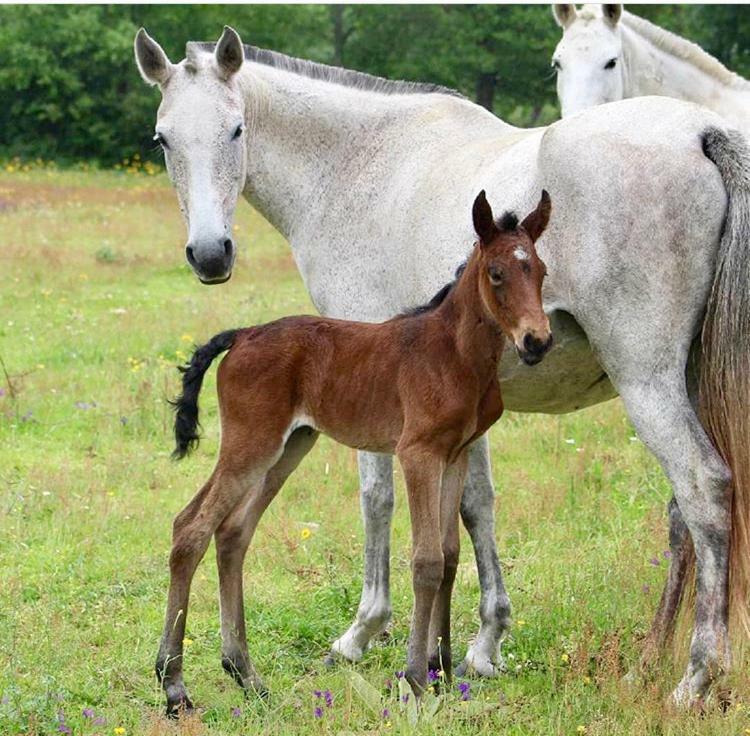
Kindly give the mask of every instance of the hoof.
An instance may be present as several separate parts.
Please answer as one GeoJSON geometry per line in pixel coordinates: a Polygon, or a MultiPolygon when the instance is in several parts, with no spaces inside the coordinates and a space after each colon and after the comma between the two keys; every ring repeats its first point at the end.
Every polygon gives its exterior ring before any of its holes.
{"type": "Polygon", "coordinates": [[[328,657],[342,659],[346,660],[347,662],[354,663],[361,661],[365,650],[350,639],[352,638],[345,635],[333,643],[328,657]]]}
{"type": "Polygon", "coordinates": [[[182,717],[192,715],[195,711],[193,704],[187,695],[185,695],[180,698],[175,700],[168,700],[166,711],[166,716],[171,719],[176,720],[182,717]]]}
{"type": "Polygon", "coordinates": [[[505,669],[504,663],[501,659],[498,663],[493,663],[489,658],[476,656],[470,658],[469,655],[455,668],[455,675],[458,677],[465,677],[474,674],[480,677],[487,678],[494,678],[499,676],[505,669]]]}

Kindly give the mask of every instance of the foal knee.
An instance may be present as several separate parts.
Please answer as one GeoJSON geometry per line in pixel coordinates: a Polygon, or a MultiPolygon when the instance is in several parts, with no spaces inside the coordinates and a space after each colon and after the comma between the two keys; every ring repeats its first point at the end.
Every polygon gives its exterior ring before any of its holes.
{"type": "Polygon", "coordinates": [[[444,556],[440,555],[439,557],[431,557],[415,556],[412,562],[412,570],[414,587],[419,588],[437,591],[441,584],[444,576],[445,564],[444,556]]]}

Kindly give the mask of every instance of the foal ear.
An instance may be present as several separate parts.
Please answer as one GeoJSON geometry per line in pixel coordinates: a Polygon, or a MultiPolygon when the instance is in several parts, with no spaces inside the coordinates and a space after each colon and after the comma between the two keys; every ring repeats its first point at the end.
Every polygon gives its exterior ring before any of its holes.
{"type": "Polygon", "coordinates": [[[602,4],[602,11],[604,19],[611,25],[616,26],[620,19],[622,14],[623,8],[623,4],[602,4]]]}
{"type": "Polygon", "coordinates": [[[150,85],[163,85],[171,75],[173,68],[172,64],[159,44],[149,36],[142,26],[135,36],[134,49],[136,63],[143,79],[150,85]]]}
{"type": "Polygon", "coordinates": [[[535,243],[542,234],[548,225],[551,211],[551,202],[549,194],[546,190],[542,190],[541,198],[535,210],[526,217],[521,224],[535,243]]]}
{"type": "Polygon", "coordinates": [[[221,75],[226,81],[239,70],[244,60],[244,48],[239,34],[231,27],[225,26],[221,37],[217,43],[215,51],[215,58],[221,75]]]}
{"type": "Polygon", "coordinates": [[[496,235],[498,231],[493,218],[493,214],[490,206],[486,198],[485,190],[481,190],[474,202],[472,211],[474,228],[482,244],[489,244],[496,235]]]}
{"type": "Polygon", "coordinates": [[[553,4],[552,7],[553,16],[556,22],[561,28],[565,29],[574,22],[577,16],[576,8],[574,4],[553,4]]]}

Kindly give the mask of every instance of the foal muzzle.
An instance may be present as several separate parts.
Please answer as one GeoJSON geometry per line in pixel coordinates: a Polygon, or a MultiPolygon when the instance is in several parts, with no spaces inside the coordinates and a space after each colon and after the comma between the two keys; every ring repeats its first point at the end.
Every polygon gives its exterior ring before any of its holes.
{"type": "Polygon", "coordinates": [[[526,365],[531,366],[538,364],[542,360],[553,344],[553,335],[549,333],[547,339],[541,339],[535,336],[530,333],[526,333],[521,346],[516,345],[517,351],[521,359],[526,365]]]}

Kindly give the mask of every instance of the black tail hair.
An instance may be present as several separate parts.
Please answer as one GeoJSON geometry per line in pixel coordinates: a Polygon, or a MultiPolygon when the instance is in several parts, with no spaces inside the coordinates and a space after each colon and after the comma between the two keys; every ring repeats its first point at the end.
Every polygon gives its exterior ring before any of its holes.
{"type": "Polygon", "coordinates": [[[236,329],[224,331],[216,335],[206,344],[196,348],[189,362],[178,369],[182,372],[182,393],[172,403],[176,414],[174,427],[176,446],[171,457],[176,460],[182,459],[198,445],[200,438],[197,430],[199,426],[198,418],[199,414],[198,399],[205,373],[218,355],[231,347],[239,331],[236,329]]]}

